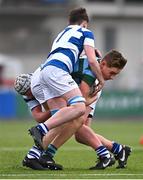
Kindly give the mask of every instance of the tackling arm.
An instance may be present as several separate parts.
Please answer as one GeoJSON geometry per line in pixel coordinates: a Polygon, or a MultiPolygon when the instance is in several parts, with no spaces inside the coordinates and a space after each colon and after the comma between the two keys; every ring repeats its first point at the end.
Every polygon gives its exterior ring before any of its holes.
{"type": "Polygon", "coordinates": [[[104,85],[104,79],[101,72],[100,67],[97,61],[96,62],[95,49],[93,47],[86,45],[84,47],[85,53],[86,53],[89,64],[94,74],[96,74],[98,81],[99,79],[99,83],[96,87],[96,89],[95,93],[99,92],[103,87],[104,85]]]}
{"type": "Polygon", "coordinates": [[[35,107],[31,110],[31,112],[33,117],[38,123],[42,123],[46,121],[51,115],[49,110],[48,110],[44,112],[42,112],[42,107],[43,106],[39,105],[35,107]]]}

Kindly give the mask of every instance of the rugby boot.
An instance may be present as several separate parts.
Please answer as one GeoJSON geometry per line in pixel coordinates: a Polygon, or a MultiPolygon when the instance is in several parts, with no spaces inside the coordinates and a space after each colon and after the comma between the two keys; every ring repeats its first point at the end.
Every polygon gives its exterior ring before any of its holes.
{"type": "Polygon", "coordinates": [[[117,168],[125,168],[127,166],[127,162],[128,158],[132,151],[133,150],[129,147],[124,145],[123,144],[122,149],[115,157],[115,158],[118,162],[118,164],[117,168]]]}
{"type": "Polygon", "coordinates": [[[90,170],[99,170],[104,169],[108,167],[113,165],[114,163],[115,165],[115,160],[113,156],[109,155],[111,156],[109,158],[105,157],[100,157],[102,156],[99,157],[96,165],[90,168],[90,170]]]}
{"type": "Polygon", "coordinates": [[[42,166],[51,170],[63,170],[63,166],[59,164],[55,163],[55,162],[51,156],[49,155],[51,154],[43,154],[42,156],[41,154],[40,160],[39,158],[40,163],[42,166]]]}
{"type": "Polygon", "coordinates": [[[32,127],[30,130],[29,128],[29,133],[32,137],[36,146],[42,150],[43,150],[42,144],[42,140],[43,136],[44,136],[40,130],[37,126],[32,127]]]}
{"type": "Polygon", "coordinates": [[[34,170],[46,170],[48,169],[42,166],[37,158],[29,159],[26,155],[23,161],[22,160],[22,165],[26,167],[30,168],[34,170]]]}
{"type": "Polygon", "coordinates": [[[108,166],[111,166],[115,164],[116,162],[116,161],[115,157],[111,154],[110,153],[111,157],[111,160],[108,166]]]}

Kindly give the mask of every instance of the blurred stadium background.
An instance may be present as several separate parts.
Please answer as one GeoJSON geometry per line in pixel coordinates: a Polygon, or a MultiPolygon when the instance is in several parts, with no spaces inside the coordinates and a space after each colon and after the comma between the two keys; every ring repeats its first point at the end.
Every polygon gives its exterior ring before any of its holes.
{"type": "Polygon", "coordinates": [[[21,73],[31,73],[43,62],[44,62],[50,49],[52,41],[59,31],[61,31],[67,24],[67,17],[70,9],[81,6],[86,8],[90,17],[90,29],[92,29],[96,37],[96,47],[100,49],[104,55],[109,50],[113,48],[121,51],[128,60],[128,62],[122,73],[112,82],[107,82],[101,98],[97,107],[97,115],[98,117],[110,119],[111,117],[130,118],[134,117],[142,119],[143,115],[143,82],[142,78],[143,68],[143,0],[64,0],[0,0],[0,120],[26,119],[31,117],[30,113],[21,97],[17,94],[15,92],[13,88],[13,84],[15,77],[21,73]]]}

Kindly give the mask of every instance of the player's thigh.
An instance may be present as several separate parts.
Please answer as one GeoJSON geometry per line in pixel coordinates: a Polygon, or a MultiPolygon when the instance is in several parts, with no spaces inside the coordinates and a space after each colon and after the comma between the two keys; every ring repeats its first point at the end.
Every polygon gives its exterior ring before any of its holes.
{"type": "Polygon", "coordinates": [[[73,99],[72,98],[77,96],[82,97],[82,94],[79,88],[78,87],[71,90],[63,95],[62,96],[67,102],[69,99],[73,99]]]}
{"type": "Polygon", "coordinates": [[[50,110],[57,109],[57,110],[67,106],[67,104],[66,100],[60,97],[57,97],[47,100],[47,104],[50,110]]]}

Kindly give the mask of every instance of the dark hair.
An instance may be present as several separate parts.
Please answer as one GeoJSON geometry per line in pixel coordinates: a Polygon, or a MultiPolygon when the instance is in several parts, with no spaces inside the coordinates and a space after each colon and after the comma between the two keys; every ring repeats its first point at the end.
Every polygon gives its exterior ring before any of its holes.
{"type": "Polygon", "coordinates": [[[84,20],[88,22],[89,22],[89,19],[85,8],[76,8],[78,9],[74,9],[70,12],[69,17],[69,24],[78,24],[78,25],[82,23],[83,20],[84,22],[84,20]]]}
{"type": "Polygon", "coordinates": [[[110,67],[115,67],[120,69],[124,69],[122,68],[126,65],[127,61],[122,55],[121,53],[115,50],[112,50],[108,52],[103,58],[103,61],[104,59],[107,63],[107,66],[110,67]]]}

